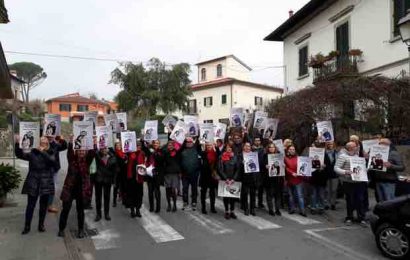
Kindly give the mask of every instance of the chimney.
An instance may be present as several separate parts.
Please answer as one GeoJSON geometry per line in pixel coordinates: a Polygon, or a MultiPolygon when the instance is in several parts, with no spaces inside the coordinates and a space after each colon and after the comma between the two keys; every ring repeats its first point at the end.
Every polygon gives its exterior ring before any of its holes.
{"type": "Polygon", "coordinates": [[[9,73],[14,76],[17,77],[17,71],[15,70],[10,70],[9,73]]]}
{"type": "Polygon", "coordinates": [[[293,10],[289,10],[289,18],[293,16],[294,15],[294,11],[293,10]]]}

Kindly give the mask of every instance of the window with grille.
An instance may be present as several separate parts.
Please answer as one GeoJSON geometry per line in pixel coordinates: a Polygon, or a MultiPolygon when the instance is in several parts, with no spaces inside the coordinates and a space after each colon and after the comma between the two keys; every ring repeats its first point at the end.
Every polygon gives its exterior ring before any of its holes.
{"type": "Polygon", "coordinates": [[[393,0],[393,36],[399,36],[400,34],[398,25],[397,25],[400,19],[404,17],[406,14],[408,9],[410,9],[410,0],[393,0]]]}
{"type": "Polygon", "coordinates": [[[227,104],[227,95],[225,94],[223,94],[221,98],[221,103],[223,104],[227,104]]]}
{"type": "Polygon", "coordinates": [[[59,110],[62,111],[66,111],[70,112],[71,110],[71,104],[60,104],[59,106],[59,110]]]}
{"type": "Polygon", "coordinates": [[[203,68],[201,70],[201,80],[204,81],[206,80],[206,70],[207,69],[203,68]]]}
{"type": "Polygon", "coordinates": [[[262,97],[255,97],[255,106],[262,106],[263,102],[263,101],[262,97]]]}
{"type": "Polygon", "coordinates": [[[211,107],[213,102],[212,99],[212,97],[205,97],[204,100],[204,106],[207,107],[211,107]]]}
{"type": "Polygon", "coordinates": [[[305,46],[299,49],[299,77],[303,76],[308,74],[308,46],[305,46]]]}
{"type": "Polygon", "coordinates": [[[223,65],[219,64],[217,66],[217,77],[222,77],[222,66],[223,65]]]}
{"type": "Polygon", "coordinates": [[[77,111],[84,112],[84,111],[88,111],[88,105],[77,105],[77,111]]]}

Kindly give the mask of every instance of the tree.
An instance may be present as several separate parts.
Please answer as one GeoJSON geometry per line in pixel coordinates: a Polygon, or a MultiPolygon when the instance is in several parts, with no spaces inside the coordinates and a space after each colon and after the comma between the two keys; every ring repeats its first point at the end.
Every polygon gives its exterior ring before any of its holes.
{"type": "Polygon", "coordinates": [[[36,64],[29,62],[20,62],[9,65],[9,69],[17,71],[17,77],[26,82],[22,86],[22,99],[25,103],[29,103],[29,94],[31,90],[39,85],[46,79],[47,75],[44,71],[42,67],[36,64]]]}
{"type": "Polygon", "coordinates": [[[156,58],[152,58],[145,68],[142,63],[136,64],[130,62],[122,64],[111,73],[111,78],[110,83],[119,85],[122,90],[118,94],[115,99],[118,104],[120,109],[127,111],[137,109],[138,114],[147,116],[156,114],[157,109],[161,110],[165,113],[169,113],[181,109],[185,109],[188,101],[188,96],[191,95],[189,74],[190,68],[189,64],[184,63],[173,65],[167,69],[167,65],[156,58]]]}

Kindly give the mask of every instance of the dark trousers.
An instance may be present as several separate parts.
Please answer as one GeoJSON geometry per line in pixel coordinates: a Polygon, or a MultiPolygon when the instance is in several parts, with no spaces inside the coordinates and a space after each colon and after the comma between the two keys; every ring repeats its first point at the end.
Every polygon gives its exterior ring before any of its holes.
{"type": "Polygon", "coordinates": [[[67,223],[67,221],[71,207],[72,207],[72,203],[75,198],[76,202],[76,206],[77,216],[78,226],[78,230],[83,230],[84,228],[84,217],[85,219],[84,211],[84,207],[83,200],[81,196],[77,196],[77,197],[66,202],[63,202],[63,208],[60,216],[59,223],[59,230],[63,232],[66,227],[67,223]]]}
{"type": "Polygon", "coordinates": [[[259,206],[263,205],[263,195],[265,188],[263,185],[260,185],[257,190],[258,194],[258,204],[259,206]]]}
{"type": "MultiPolygon", "coordinates": [[[[31,228],[31,223],[34,211],[39,196],[34,196],[28,195],[27,199],[27,205],[25,215],[25,227],[31,228]]],[[[45,219],[47,211],[49,197],[48,193],[47,195],[41,195],[39,201],[40,199],[39,218],[39,226],[43,226],[44,224],[45,219]]]]}
{"type": "Polygon", "coordinates": [[[213,211],[215,208],[216,192],[217,188],[213,186],[203,186],[205,187],[201,187],[201,203],[202,209],[205,209],[206,207],[206,198],[207,192],[209,189],[210,202],[210,206],[213,211]]]}
{"type": "Polygon", "coordinates": [[[96,211],[97,215],[101,216],[102,198],[103,194],[104,196],[104,214],[109,216],[110,200],[111,184],[108,184],[96,182],[95,185],[95,193],[96,211]]]}
{"type": "Polygon", "coordinates": [[[185,176],[182,178],[183,192],[183,201],[184,203],[188,203],[188,198],[189,186],[191,186],[191,203],[197,203],[198,189],[198,185],[199,173],[194,173],[196,174],[190,174],[189,176],[185,176]]]}
{"type": "Polygon", "coordinates": [[[252,210],[256,209],[255,208],[256,200],[256,186],[251,184],[246,184],[242,186],[242,196],[241,200],[242,202],[243,208],[245,211],[249,209],[252,210]]]}
{"type": "Polygon", "coordinates": [[[269,210],[273,210],[273,198],[275,202],[275,210],[278,211],[279,211],[280,208],[282,203],[283,187],[280,183],[268,183],[265,188],[266,188],[266,195],[267,205],[269,210]]]}
{"type": "Polygon", "coordinates": [[[365,207],[365,201],[366,197],[365,193],[367,193],[367,183],[361,182],[354,183],[344,182],[343,185],[344,190],[345,194],[347,214],[347,218],[351,220],[353,219],[353,211],[356,210],[358,216],[358,220],[360,221],[364,219],[366,210],[365,207]]]}
{"type": "Polygon", "coordinates": [[[225,211],[225,212],[229,212],[229,211],[233,212],[235,208],[235,198],[224,197],[223,200],[225,211]]]}
{"type": "Polygon", "coordinates": [[[160,185],[153,180],[148,180],[150,181],[147,181],[148,188],[149,206],[151,211],[154,210],[154,197],[155,199],[156,205],[155,209],[158,211],[159,211],[161,203],[161,198],[160,185]]]}

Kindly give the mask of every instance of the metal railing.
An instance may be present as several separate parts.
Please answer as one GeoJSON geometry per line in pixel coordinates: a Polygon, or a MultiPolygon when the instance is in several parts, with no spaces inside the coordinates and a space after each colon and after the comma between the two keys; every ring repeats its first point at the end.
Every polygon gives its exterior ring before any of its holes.
{"type": "Polygon", "coordinates": [[[358,69],[357,65],[358,61],[357,57],[351,56],[340,56],[338,57],[326,62],[320,67],[313,68],[314,75],[313,82],[317,82],[325,80],[331,80],[341,76],[354,76],[358,74],[358,69]]]}

